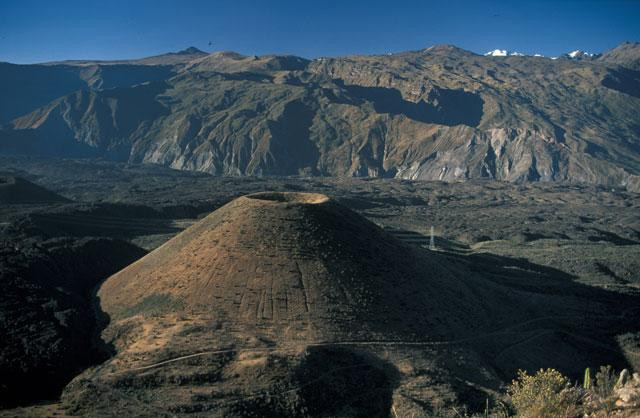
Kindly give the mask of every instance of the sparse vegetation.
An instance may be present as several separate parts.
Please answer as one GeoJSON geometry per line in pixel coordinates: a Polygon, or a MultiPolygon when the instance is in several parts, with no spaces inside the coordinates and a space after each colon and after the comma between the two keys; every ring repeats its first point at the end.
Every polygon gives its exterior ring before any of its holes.
{"type": "Polygon", "coordinates": [[[508,388],[508,393],[518,416],[525,417],[562,417],[571,418],[580,416],[583,410],[582,399],[583,393],[575,387],[571,385],[568,379],[555,369],[540,369],[536,374],[530,375],[524,371],[520,370],[517,377],[508,388]]]}
{"type": "Polygon", "coordinates": [[[619,397],[615,390],[616,384],[616,374],[611,365],[600,367],[593,380],[590,376],[590,369],[586,368],[582,387],[571,384],[570,380],[555,369],[541,369],[531,376],[527,372],[520,370],[517,377],[508,388],[508,395],[517,417],[579,417],[584,416],[595,417],[624,416],[636,416],[639,411],[633,407],[616,405],[616,401],[619,397]]]}
{"type": "Polygon", "coordinates": [[[606,366],[601,366],[595,377],[595,385],[593,389],[595,393],[603,399],[612,396],[614,387],[617,379],[613,368],[609,365],[606,366]]]}

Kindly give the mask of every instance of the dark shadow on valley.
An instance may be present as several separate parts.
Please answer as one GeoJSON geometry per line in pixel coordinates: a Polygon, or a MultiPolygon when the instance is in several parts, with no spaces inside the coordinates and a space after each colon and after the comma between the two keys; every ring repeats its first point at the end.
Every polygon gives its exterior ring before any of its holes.
{"type": "MultiPolygon", "coordinates": [[[[557,269],[529,262],[525,259],[507,257],[485,253],[466,256],[472,271],[484,278],[502,287],[509,293],[523,298],[521,315],[513,315],[532,322],[515,327],[473,346],[475,350],[482,351],[506,381],[514,378],[519,368],[533,373],[541,368],[555,368],[575,379],[579,379],[586,367],[596,367],[609,364],[617,370],[638,365],[630,365],[615,336],[640,331],[636,318],[640,315],[640,297],[577,283],[577,277],[557,269]]],[[[504,318],[506,327],[514,318],[504,318]]]]}
{"type": "MultiPolygon", "coordinates": [[[[637,320],[640,315],[640,296],[587,285],[577,282],[578,277],[555,268],[534,263],[522,258],[508,257],[490,253],[469,253],[464,245],[436,237],[436,250],[429,253],[434,256],[455,275],[466,275],[475,279],[468,281],[478,296],[483,300],[485,312],[493,319],[493,324],[484,330],[468,329],[462,339],[468,339],[464,344],[484,357],[505,381],[512,381],[520,368],[532,373],[542,368],[555,368],[574,379],[580,379],[586,367],[597,368],[602,365],[612,365],[614,369],[637,368],[639,364],[630,364],[615,336],[640,332],[637,320]]],[[[412,245],[426,248],[430,238],[413,231],[394,230],[391,234],[412,245]]]]}
{"type": "Polygon", "coordinates": [[[168,218],[148,207],[138,205],[116,204],[106,203],[87,208],[83,208],[72,205],[68,207],[61,207],[56,210],[45,210],[30,214],[17,222],[17,228],[32,236],[39,236],[48,238],[59,237],[104,237],[128,239],[138,236],[158,234],[174,234],[183,230],[173,225],[172,219],[168,218]]]}
{"type": "Polygon", "coordinates": [[[399,381],[399,371],[391,364],[368,352],[345,347],[312,347],[308,349],[308,354],[300,366],[294,371],[301,388],[300,394],[310,416],[351,416],[350,412],[357,411],[360,417],[389,416],[393,400],[393,393],[399,381]]]}
{"type": "Polygon", "coordinates": [[[310,140],[310,131],[315,115],[315,111],[301,100],[295,100],[286,104],[282,113],[276,120],[271,120],[267,122],[271,135],[271,160],[268,165],[268,170],[277,175],[284,175],[295,173],[309,175],[317,175],[316,168],[320,153],[316,144],[310,140]]]}
{"type": "Polygon", "coordinates": [[[614,70],[610,70],[610,72],[601,82],[604,87],[632,96],[636,98],[640,98],[640,72],[621,67],[614,70]]]}
{"type": "Polygon", "coordinates": [[[341,80],[337,80],[336,84],[347,91],[351,95],[359,99],[371,102],[378,113],[386,113],[392,115],[403,115],[417,122],[439,124],[448,126],[463,125],[474,127],[478,126],[483,114],[483,106],[484,102],[479,95],[461,90],[435,88],[428,93],[428,103],[421,99],[418,103],[405,100],[399,90],[391,88],[379,87],[366,87],[355,85],[347,85],[341,80]]]}

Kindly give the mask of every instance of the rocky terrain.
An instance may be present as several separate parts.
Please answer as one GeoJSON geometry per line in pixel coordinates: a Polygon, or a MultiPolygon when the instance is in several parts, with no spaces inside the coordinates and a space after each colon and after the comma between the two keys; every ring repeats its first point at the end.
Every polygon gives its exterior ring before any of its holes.
{"type": "Polygon", "coordinates": [[[37,185],[41,195],[65,198],[0,204],[3,255],[1,268],[3,280],[2,333],[9,336],[0,356],[0,368],[21,377],[0,382],[3,398],[23,405],[48,398],[55,404],[4,411],[8,414],[108,414],[114,405],[130,415],[249,414],[354,415],[423,414],[451,408],[482,411],[487,400],[498,406],[504,387],[520,368],[532,371],[551,366],[578,380],[586,367],[612,364],[616,370],[640,368],[640,331],[637,326],[640,275],[640,201],[636,193],[608,187],[543,182],[519,184],[491,180],[448,183],[389,179],[275,177],[261,178],[227,178],[160,167],[102,161],[0,156],[0,170],[17,184],[37,185]],[[232,199],[260,191],[324,194],[331,205],[278,202],[285,199],[232,199]],[[296,271],[311,273],[322,265],[342,286],[310,288],[311,276],[303,274],[305,289],[295,283],[296,271]],[[360,267],[370,276],[388,269],[388,280],[349,281],[359,263],[341,262],[349,257],[372,262],[360,267]],[[96,285],[135,259],[141,259],[112,278],[129,284],[126,291],[106,281],[95,300],[96,285]],[[412,329],[401,327],[402,306],[412,306],[412,329]],[[191,282],[175,287],[167,272],[186,274],[191,282]],[[253,282],[244,282],[242,269],[261,270],[253,282]],[[427,251],[431,226],[435,228],[435,251],[427,251]],[[291,301],[282,311],[277,288],[291,301]],[[349,319],[361,325],[341,329],[339,325],[349,319]],[[136,280],[151,280],[148,286],[136,287],[136,280]],[[385,306],[390,316],[382,315],[376,306],[385,306]]]}
{"type": "Polygon", "coordinates": [[[456,181],[482,178],[513,182],[532,181],[564,181],[639,190],[640,76],[637,67],[640,51],[638,43],[625,43],[599,56],[583,59],[518,56],[482,56],[448,45],[388,55],[308,59],[290,56],[245,56],[230,52],[207,54],[191,49],[158,57],[124,62],[70,62],[28,66],[3,65],[7,94],[3,95],[0,114],[6,126],[0,132],[0,154],[99,158],[128,163],[154,163],[178,169],[230,176],[299,175],[350,177],[386,177],[403,179],[456,181]],[[67,81],[52,83],[56,90],[42,88],[37,83],[58,77],[67,81]]]}

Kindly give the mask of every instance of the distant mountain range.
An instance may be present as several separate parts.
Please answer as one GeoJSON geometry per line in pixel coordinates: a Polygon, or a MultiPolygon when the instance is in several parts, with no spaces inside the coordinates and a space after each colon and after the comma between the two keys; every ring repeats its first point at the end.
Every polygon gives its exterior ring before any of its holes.
{"type": "Polygon", "coordinates": [[[63,157],[105,158],[121,161],[155,163],[183,170],[193,170],[228,176],[275,175],[369,176],[452,181],[481,178],[511,181],[562,181],[594,183],[640,191],[640,43],[625,43],[598,56],[576,51],[554,60],[499,51],[485,57],[447,44],[419,50],[385,55],[308,59],[292,56],[246,56],[232,52],[206,53],[195,48],[137,60],[115,61],[70,61],[30,65],[0,64],[0,152],[63,157]]]}

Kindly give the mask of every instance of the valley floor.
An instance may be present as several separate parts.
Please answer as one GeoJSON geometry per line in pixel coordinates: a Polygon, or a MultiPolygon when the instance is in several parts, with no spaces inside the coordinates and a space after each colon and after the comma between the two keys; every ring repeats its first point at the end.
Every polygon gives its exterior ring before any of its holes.
{"type": "MultiPolygon", "coordinates": [[[[602,318],[602,323],[580,324],[581,318],[575,319],[576,326],[593,328],[592,338],[575,338],[571,344],[581,344],[598,352],[586,353],[563,370],[573,378],[586,366],[597,367],[601,364],[576,364],[580,361],[611,361],[619,369],[624,366],[640,371],[640,328],[634,320],[640,313],[634,303],[640,295],[640,194],[589,185],[542,183],[515,184],[485,181],[457,183],[402,181],[389,179],[281,178],[222,178],[149,166],[137,166],[80,160],[45,160],[17,157],[0,157],[0,171],[24,178],[67,198],[71,202],[0,204],[0,272],[13,278],[18,270],[25,282],[36,283],[46,293],[48,277],[55,277],[68,294],[76,295],[69,301],[61,296],[51,303],[63,309],[67,302],[80,312],[86,308],[73,305],[78,298],[88,297],[90,289],[65,280],[65,272],[72,271],[74,277],[89,277],[93,270],[84,260],[97,250],[105,263],[91,279],[92,287],[127,263],[126,257],[114,253],[122,241],[136,250],[134,259],[159,246],[203,216],[238,196],[260,191],[306,191],[326,194],[372,221],[403,241],[428,249],[433,226],[436,251],[443,256],[466,263],[507,283],[517,276],[534,280],[517,286],[534,288],[569,283],[566,289],[593,289],[608,300],[618,299],[628,305],[615,312],[598,312],[591,318],[602,318]],[[600,338],[606,329],[615,329],[615,334],[600,338]],[[42,262],[56,267],[43,270],[42,262]],[[91,243],[99,239],[100,247],[91,243]]],[[[563,367],[559,363],[571,353],[548,353],[545,364],[534,365],[514,355],[530,348],[536,361],[546,358],[534,349],[541,341],[570,340],[574,337],[556,332],[553,318],[541,318],[538,324],[527,324],[517,338],[510,338],[489,354],[505,364],[501,377],[506,383],[515,376],[517,368],[563,367]]],[[[66,416],[59,404],[43,404],[30,407],[0,411],[0,415],[37,415],[66,416]]],[[[14,357],[30,350],[0,347],[0,366],[15,362],[14,357]]],[[[68,332],[42,317],[43,332],[59,332],[65,339],[68,332]]],[[[44,389],[21,403],[34,402],[51,393],[44,389]]],[[[77,366],[78,370],[100,361],[96,356],[77,366]]],[[[57,391],[73,376],[60,374],[57,391]]],[[[35,369],[28,379],[34,378],[45,369],[35,369]]],[[[4,303],[1,309],[15,309],[15,304],[4,303]]],[[[13,382],[0,382],[0,391],[6,387],[13,382]]],[[[495,323],[495,331],[501,330],[501,323],[495,323]]],[[[0,318],[12,318],[4,311],[0,318]]],[[[163,343],[154,337],[150,343],[163,343]]],[[[29,381],[19,383],[28,387],[29,381]]]]}

